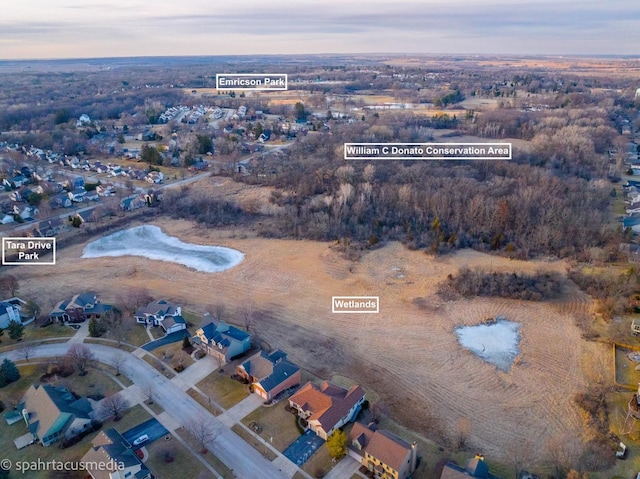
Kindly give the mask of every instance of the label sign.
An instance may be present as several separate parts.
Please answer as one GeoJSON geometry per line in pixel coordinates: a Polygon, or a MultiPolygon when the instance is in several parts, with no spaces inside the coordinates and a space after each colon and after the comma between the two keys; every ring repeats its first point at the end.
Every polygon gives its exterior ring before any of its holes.
{"type": "Polygon", "coordinates": [[[363,314],[368,313],[379,313],[379,296],[332,296],[332,313],[340,314],[341,313],[363,314]]]}
{"type": "Polygon", "coordinates": [[[2,265],[55,265],[56,259],[56,245],[55,238],[28,238],[18,237],[10,238],[2,238],[2,265]]]}

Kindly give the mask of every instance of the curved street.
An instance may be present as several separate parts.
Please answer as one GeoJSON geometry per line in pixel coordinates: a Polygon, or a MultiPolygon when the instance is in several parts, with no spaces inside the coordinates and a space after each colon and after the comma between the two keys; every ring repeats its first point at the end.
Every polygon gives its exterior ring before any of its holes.
{"type": "MultiPolygon", "coordinates": [[[[184,426],[190,421],[208,417],[222,431],[215,441],[207,447],[234,472],[235,477],[246,479],[285,479],[290,477],[276,467],[197,402],[146,362],[132,354],[128,354],[126,365],[121,372],[135,384],[143,388],[150,384],[154,386],[154,400],[164,408],[180,426],[184,426]]],[[[34,359],[61,356],[67,353],[70,344],[64,343],[35,346],[30,358],[34,359]]],[[[90,344],[89,346],[98,362],[110,364],[115,356],[123,353],[120,349],[98,344],[90,344]]],[[[22,359],[18,350],[0,354],[0,362],[6,357],[16,362],[22,359]]]]}

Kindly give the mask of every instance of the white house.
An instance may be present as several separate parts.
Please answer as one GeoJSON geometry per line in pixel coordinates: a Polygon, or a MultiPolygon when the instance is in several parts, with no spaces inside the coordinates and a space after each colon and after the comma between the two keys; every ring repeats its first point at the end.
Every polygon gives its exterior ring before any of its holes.
{"type": "Polygon", "coordinates": [[[4,329],[8,327],[10,322],[14,321],[17,322],[21,322],[20,312],[22,307],[26,302],[16,297],[1,301],[0,302],[0,328],[4,329]]]}
{"type": "Polygon", "coordinates": [[[145,306],[138,308],[134,314],[136,322],[150,326],[161,326],[167,335],[187,328],[186,322],[181,314],[181,306],[177,305],[171,304],[164,300],[160,300],[152,302],[145,306]]]}

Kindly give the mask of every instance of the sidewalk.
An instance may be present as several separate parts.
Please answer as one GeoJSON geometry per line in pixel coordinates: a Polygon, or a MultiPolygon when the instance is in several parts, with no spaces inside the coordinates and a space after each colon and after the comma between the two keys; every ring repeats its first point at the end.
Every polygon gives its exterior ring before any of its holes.
{"type": "Polygon", "coordinates": [[[221,422],[231,428],[235,424],[240,422],[242,419],[262,405],[264,399],[255,394],[250,394],[249,396],[219,416],[217,417],[221,422]]]}

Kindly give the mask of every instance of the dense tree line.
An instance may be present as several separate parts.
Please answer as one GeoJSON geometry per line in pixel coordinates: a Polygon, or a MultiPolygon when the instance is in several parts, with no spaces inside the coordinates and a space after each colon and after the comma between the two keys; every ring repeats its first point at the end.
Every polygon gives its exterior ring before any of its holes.
{"type": "Polygon", "coordinates": [[[174,218],[188,218],[199,222],[207,226],[224,226],[249,221],[251,216],[234,203],[224,200],[214,199],[210,197],[204,192],[195,190],[189,190],[184,187],[181,191],[173,190],[168,190],[164,193],[160,207],[161,212],[169,215],[174,218]]]}
{"type": "Polygon", "coordinates": [[[361,242],[390,239],[400,240],[410,247],[442,252],[457,248],[470,247],[481,250],[501,250],[525,257],[538,254],[565,256],[574,255],[588,245],[604,245],[616,234],[606,227],[608,221],[609,189],[575,177],[561,177],[548,168],[526,164],[526,157],[510,162],[377,162],[375,166],[358,163],[345,165],[340,158],[341,145],[317,139],[298,142],[286,158],[266,159],[256,171],[256,176],[244,177],[244,181],[270,184],[282,191],[274,202],[285,209],[284,213],[263,223],[262,233],[269,236],[289,236],[331,241],[344,237],[361,242]]]}
{"type": "Polygon", "coordinates": [[[538,273],[533,275],[510,273],[502,273],[486,271],[481,269],[471,270],[468,266],[460,269],[456,275],[450,275],[445,283],[440,286],[439,293],[444,296],[448,296],[453,292],[466,297],[479,296],[499,297],[535,301],[539,301],[557,298],[562,294],[564,279],[560,274],[553,272],[538,273]]]}

